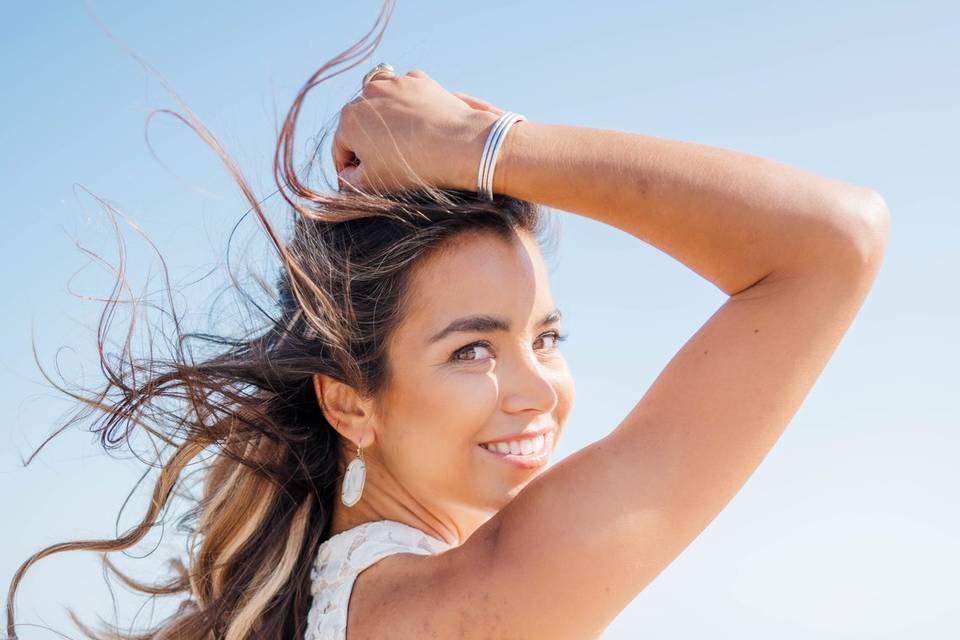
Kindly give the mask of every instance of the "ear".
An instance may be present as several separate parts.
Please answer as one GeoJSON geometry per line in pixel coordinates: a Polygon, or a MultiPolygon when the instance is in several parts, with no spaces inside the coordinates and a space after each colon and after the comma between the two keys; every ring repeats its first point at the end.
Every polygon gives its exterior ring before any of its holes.
{"type": "Polygon", "coordinates": [[[316,396],[325,417],[340,434],[355,445],[365,448],[371,445],[375,440],[375,433],[372,427],[372,403],[365,399],[350,386],[325,374],[314,373],[313,380],[316,396]]]}

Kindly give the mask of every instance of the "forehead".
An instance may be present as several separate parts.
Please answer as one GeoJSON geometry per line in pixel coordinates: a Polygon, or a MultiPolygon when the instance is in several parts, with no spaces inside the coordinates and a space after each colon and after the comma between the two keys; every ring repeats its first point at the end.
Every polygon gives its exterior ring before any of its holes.
{"type": "Polygon", "coordinates": [[[426,258],[412,272],[409,284],[407,313],[402,323],[406,333],[424,333],[436,331],[451,320],[470,314],[491,314],[531,320],[554,308],[547,268],[536,240],[528,233],[520,232],[507,238],[488,232],[467,232],[452,238],[440,250],[426,258]]]}

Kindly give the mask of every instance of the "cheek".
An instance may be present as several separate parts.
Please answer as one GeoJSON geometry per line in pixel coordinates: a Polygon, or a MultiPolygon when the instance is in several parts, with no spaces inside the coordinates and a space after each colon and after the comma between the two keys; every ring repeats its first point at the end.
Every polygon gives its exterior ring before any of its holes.
{"type": "Polygon", "coordinates": [[[458,447],[478,441],[488,430],[488,426],[497,409],[498,386],[494,375],[485,375],[482,371],[470,372],[442,372],[406,385],[403,393],[398,393],[391,411],[391,426],[396,425],[403,433],[401,446],[434,453],[443,452],[450,453],[452,447],[458,447]]]}
{"type": "Polygon", "coordinates": [[[479,372],[432,375],[404,385],[393,397],[389,413],[385,443],[393,472],[403,485],[420,497],[444,495],[446,500],[456,495],[459,501],[477,491],[473,484],[476,475],[478,460],[477,442],[490,433],[490,425],[496,411],[498,391],[494,377],[479,372]]]}
{"type": "Polygon", "coordinates": [[[564,363],[563,369],[559,372],[555,382],[558,398],[557,405],[555,413],[557,421],[562,432],[564,424],[575,403],[575,398],[576,394],[574,377],[564,363]]]}
{"type": "Polygon", "coordinates": [[[449,426],[448,431],[458,431],[469,427],[483,429],[496,409],[498,396],[498,385],[495,375],[485,374],[480,366],[476,371],[445,372],[423,381],[414,397],[416,401],[415,410],[419,413],[431,412],[449,426]]]}

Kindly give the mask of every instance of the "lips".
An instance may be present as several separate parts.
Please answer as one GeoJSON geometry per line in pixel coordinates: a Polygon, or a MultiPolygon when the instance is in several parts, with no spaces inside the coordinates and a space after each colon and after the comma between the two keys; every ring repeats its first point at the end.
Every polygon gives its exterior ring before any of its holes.
{"type": "Polygon", "coordinates": [[[554,447],[555,433],[553,430],[548,430],[544,436],[545,440],[541,453],[527,455],[523,454],[503,453],[496,451],[492,451],[479,444],[478,448],[498,460],[520,468],[527,469],[536,468],[546,465],[554,447]]]}
{"type": "Polygon", "coordinates": [[[545,435],[555,430],[552,428],[543,428],[506,436],[486,441],[479,444],[494,444],[500,442],[508,442],[518,440],[530,439],[540,435],[545,435]]]}

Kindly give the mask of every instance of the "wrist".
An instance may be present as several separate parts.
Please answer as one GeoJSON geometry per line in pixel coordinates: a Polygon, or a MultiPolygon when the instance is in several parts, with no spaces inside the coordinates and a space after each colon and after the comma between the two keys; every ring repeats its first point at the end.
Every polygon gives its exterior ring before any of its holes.
{"type": "Polygon", "coordinates": [[[517,165],[517,161],[521,154],[525,144],[526,137],[530,132],[530,122],[525,119],[514,122],[505,133],[496,157],[496,162],[493,175],[492,187],[493,193],[519,197],[515,192],[517,186],[513,184],[512,173],[517,165]]]}
{"type": "Polygon", "coordinates": [[[475,109],[469,116],[466,122],[464,137],[463,152],[457,155],[460,161],[453,166],[454,174],[450,179],[450,186],[460,190],[476,192],[478,187],[478,177],[480,164],[486,142],[491,130],[499,115],[488,111],[475,109]]]}

